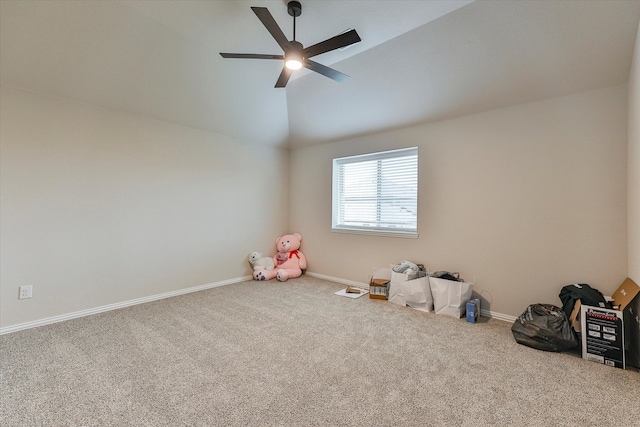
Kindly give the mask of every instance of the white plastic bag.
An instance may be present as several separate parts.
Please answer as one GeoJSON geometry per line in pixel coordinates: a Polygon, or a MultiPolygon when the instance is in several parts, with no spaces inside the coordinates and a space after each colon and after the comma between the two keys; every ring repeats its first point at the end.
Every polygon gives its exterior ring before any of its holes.
{"type": "Polygon", "coordinates": [[[389,293],[389,300],[390,302],[422,311],[429,312],[433,311],[433,300],[428,277],[425,272],[418,272],[422,276],[412,280],[407,280],[409,276],[407,274],[392,272],[389,293]]]}
{"type": "Polygon", "coordinates": [[[461,282],[457,281],[429,277],[430,288],[432,293],[435,313],[440,314],[448,315],[455,318],[462,318],[466,309],[465,305],[467,301],[471,299],[473,287],[472,283],[461,282]]]}

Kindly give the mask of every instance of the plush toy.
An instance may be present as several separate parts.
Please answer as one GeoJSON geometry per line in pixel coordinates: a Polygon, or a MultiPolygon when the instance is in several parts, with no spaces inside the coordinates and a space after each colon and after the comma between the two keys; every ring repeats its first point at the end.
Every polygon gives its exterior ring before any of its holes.
{"type": "Polygon", "coordinates": [[[303,271],[307,266],[306,258],[303,253],[299,251],[301,243],[302,237],[299,233],[295,233],[288,235],[284,235],[276,240],[277,253],[273,259],[275,266],[275,270],[262,270],[254,271],[253,276],[255,280],[269,280],[275,277],[280,281],[286,281],[290,278],[298,277],[302,275],[303,271]]]}
{"type": "Polygon", "coordinates": [[[262,253],[258,252],[252,252],[249,256],[249,262],[252,267],[254,271],[263,270],[274,270],[274,262],[272,258],[268,257],[264,257],[262,253]]]}
{"type": "Polygon", "coordinates": [[[393,269],[394,272],[407,274],[410,281],[418,277],[419,267],[415,264],[404,259],[401,263],[394,266],[393,269]]]}

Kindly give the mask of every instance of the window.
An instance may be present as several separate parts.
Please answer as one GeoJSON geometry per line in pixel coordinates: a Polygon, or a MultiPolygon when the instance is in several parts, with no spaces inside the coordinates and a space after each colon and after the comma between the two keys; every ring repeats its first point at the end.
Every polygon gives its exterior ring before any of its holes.
{"type": "Polygon", "coordinates": [[[411,148],[333,159],[333,184],[332,231],[359,232],[409,237],[417,237],[417,198],[418,176],[418,148],[411,148]]]}

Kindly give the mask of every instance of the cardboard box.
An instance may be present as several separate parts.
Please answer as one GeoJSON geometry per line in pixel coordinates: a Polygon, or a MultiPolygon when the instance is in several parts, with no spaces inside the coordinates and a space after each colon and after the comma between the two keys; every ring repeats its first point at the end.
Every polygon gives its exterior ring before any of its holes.
{"type": "Polygon", "coordinates": [[[614,307],[623,312],[625,336],[626,364],[640,368],[640,287],[632,279],[627,278],[612,295],[614,307]]]}
{"type": "Polygon", "coordinates": [[[477,298],[469,300],[466,304],[466,318],[467,322],[472,323],[477,323],[480,316],[480,300],[477,298]]]}
{"type": "Polygon", "coordinates": [[[619,306],[618,308],[621,312],[631,303],[640,292],[640,288],[631,278],[627,278],[617,289],[612,296],[613,301],[615,306],[619,306]]]}
{"type": "Polygon", "coordinates": [[[388,279],[371,277],[369,284],[369,294],[371,299],[381,299],[386,300],[388,299],[389,291],[390,280],[388,279]]]}
{"type": "Polygon", "coordinates": [[[574,307],[569,318],[569,321],[574,330],[579,333],[581,332],[581,315],[580,317],[581,309],[581,301],[577,300],[574,305],[574,307]]]}
{"type": "Polygon", "coordinates": [[[584,359],[618,368],[625,369],[624,325],[622,312],[610,309],[581,305],[582,352],[582,356],[584,359]]]}
{"type": "MultiPolygon", "coordinates": [[[[626,364],[640,368],[640,287],[628,277],[618,288],[614,293],[611,299],[615,309],[622,312],[625,335],[626,364]]],[[[578,299],[575,304],[569,319],[571,325],[575,331],[581,333],[581,303],[578,299]]]]}
{"type": "MultiPolygon", "coordinates": [[[[574,307],[569,317],[569,321],[575,332],[581,333],[581,300],[576,300],[574,307]]],[[[613,301],[609,296],[604,298],[609,302],[613,301]]],[[[599,307],[602,308],[607,308],[605,307],[599,307]]]]}

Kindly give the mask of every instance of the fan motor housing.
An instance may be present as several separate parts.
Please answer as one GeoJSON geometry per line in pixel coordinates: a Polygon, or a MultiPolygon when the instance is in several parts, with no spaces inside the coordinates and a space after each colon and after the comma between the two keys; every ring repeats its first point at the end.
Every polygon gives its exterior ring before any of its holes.
{"type": "Polygon", "coordinates": [[[288,14],[291,16],[296,17],[300,16],[302,11],[302,7],[300,2],[296,1],[289,1],[287,5],[288,14]]]}

